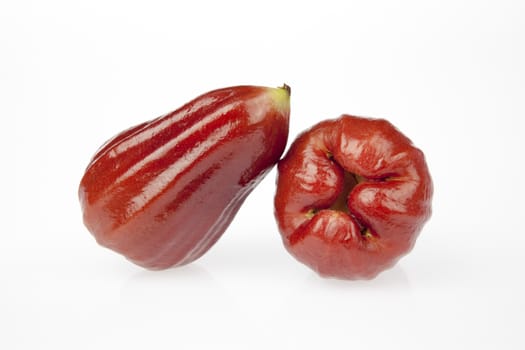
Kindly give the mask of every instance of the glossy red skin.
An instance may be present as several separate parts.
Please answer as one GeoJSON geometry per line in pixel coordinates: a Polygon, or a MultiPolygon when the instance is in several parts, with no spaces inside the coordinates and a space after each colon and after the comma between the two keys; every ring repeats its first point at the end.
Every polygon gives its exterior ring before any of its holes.
{"type": "Polygon", "coordinates": [[[432,182],[423,153],[406,137],[386,120],[365,118],[344,115],[337,119],[321,122],[303,133],[294,141],[286,155],[278,164],[277,189],[275,199],[275,214],[285,247],[297,259],[323,276],[344,279],[369,279],[395,264],[397,260],[412,249],[419,233],[431,214],[432,182]],[[350,191],[345,199],[347,210],[343,210],[336,203],[345,185],[345,172],[358,175],[356,180],[352,175],[346,177],[350,191]]]}
{"type": "Polygon", "coordinates": [[[123,131],[105,144],[92,159],[80,183],[79,194],[85,225],[100,244],[122,254],[135,263],[149,269],[161,269],[186,264],[202,256],[218,239],[228,226],[246,197],[279,159],[283,152],[287,141],[289,113],[289,88],[285,95],[286,103],[277,107],[273,98],[276,89],[250,86],[238,86],[209,92],[166,115],[123,131]]]}

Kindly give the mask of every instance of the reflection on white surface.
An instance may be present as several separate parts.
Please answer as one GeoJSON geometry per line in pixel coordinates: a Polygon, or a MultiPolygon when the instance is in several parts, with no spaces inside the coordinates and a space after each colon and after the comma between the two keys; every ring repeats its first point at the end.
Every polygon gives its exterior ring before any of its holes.
{"type": "Polygon", "coordinates": [[[400,262],[393,267],[381,273],[375,278],[371,280],[363,280],[349,281],[337,279],[325,279],[320,277],[315,274],[311,274],[307,282],[307,287],[334,288],[339,289],[342,291],[353,292],[367,290],[370,292],[380,290],[382,289],[397,293],[409,293],[411,289],[410,282],[400,262]]]}

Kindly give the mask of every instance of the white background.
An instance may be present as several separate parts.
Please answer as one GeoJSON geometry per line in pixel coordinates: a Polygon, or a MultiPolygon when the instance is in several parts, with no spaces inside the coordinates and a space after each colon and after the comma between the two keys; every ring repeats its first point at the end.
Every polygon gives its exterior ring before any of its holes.
{"type": "MultiPolygon", "coordinates": [[[[0,342],[1,349],[386,349],[524,349],[525,280],[524,184],[525,51],[525,2],[519,0],[477,1],[258,1],[5,1],[0,1],[0,95],[1,139],[0,342]],[[321,120],[347,113],[387,118],[412,139],[426,154],[435,184],[433,215],[410,255],[372,281],[353,282],[322,279],[288,255],[282,245],[273,216],[274,170],[253,192],[223,237],[204,257],[187,267],[152,273],[135,266],[117,254],[98,246],[82,224],[76,189],[90,157],[105,140],[121,130],[164,113],[211,89],[240,84],[279,86],[285,82],[292,87],[291,141],[302,130],[321,120]]],[[[206,208],[195,208],[195,215],[206,215],[206,208]]]]}

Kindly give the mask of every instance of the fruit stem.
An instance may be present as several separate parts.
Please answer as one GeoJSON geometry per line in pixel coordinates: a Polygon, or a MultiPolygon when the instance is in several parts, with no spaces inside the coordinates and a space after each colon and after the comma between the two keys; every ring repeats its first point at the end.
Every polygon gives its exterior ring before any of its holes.
{"type": "Polygon", "coordinates": [[[291,87],[285,83],[284,83],[282,87],[281,88],[285,90],[288,94],[290,97],[291,95],[291,87]]]}

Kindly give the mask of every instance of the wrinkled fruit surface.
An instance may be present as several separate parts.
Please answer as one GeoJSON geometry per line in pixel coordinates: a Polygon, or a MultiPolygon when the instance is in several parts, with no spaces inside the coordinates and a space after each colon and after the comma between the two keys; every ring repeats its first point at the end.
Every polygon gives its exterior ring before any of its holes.
{"type": "Polygon", "coordinates": [[[162,269],[191,262],[204,254],[218,239],[227,228],[246,197],[282,155],[287,142],[290,106],[289,102],[290,88],[285,85],[282,89],[251,86],[239,86],[215,90],[200,96],[173,112],[123,131],[101,147],[89,164],[79,186],[79,195],[85,225],[100,244],[122,254],[135,263],[150,269],[162,269]]]}
{"type": "Polygon", "coordinates": [[[279,163],[275,204],[275,214],[285,247],[297,259],[323,276],[345,279],[369,279],[395,264],[398,259],[412,249],[419,233],[431,214],[432,181],[422,152],[406,137],[386,120],[365,118],[344,115],[337,119],[321,122],[303,133],[294,141],[286,155],[279,163]]]}

